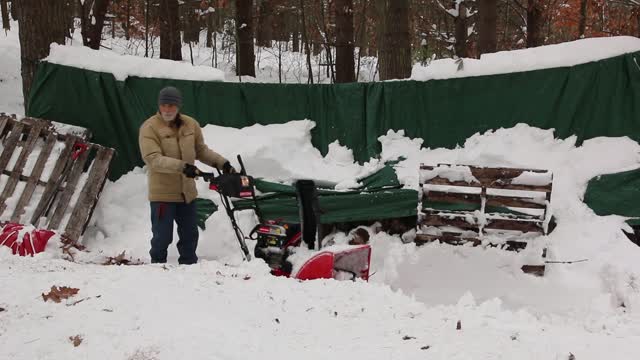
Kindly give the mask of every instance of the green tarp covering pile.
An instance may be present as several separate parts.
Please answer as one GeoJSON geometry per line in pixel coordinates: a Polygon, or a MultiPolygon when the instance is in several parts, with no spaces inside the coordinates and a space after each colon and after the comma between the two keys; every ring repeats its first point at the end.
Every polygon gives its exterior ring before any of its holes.
{"type": "Polygon", "coordinates": [[[88,128],[93,132],[95,142],[115,148],[118,152],[111,169],[113,180],[141,163],[137,142],[138,128],[143,121],[156,111],[158,90],[169,84],[179,87],[184,95],[184,112],[194,116],[202,125],[213,124],[240,128],[258,123],[263,124],[283,123],[293,120],[311,119],[318,125],[312,132],[312,143],[324,154],[334,139],[352,149],[357,160],[364,161],[380,153],[378,138],[390,129],[405,130],[407,136],[423,138],[425,147],[454,147],[475,133],[525,123],[541,128],[556,128],[556,136],[563,138],[576,134],[578,141],[599,136],[627,136],[640,141],[640,69],[636,60],[640,53],[634,53],[574,66],[515,73],[441,80],[338,84],[272,84],[183,81],[129,77],[124,81],[117,81],[112,74],[91,71],[44,62],[40,64],[31,91],[28,115],[88,128]]]}
{"type": "MultiPolygon", "coordinates": [[[[362,185],[358,188],[348,191],[338,191],[331,189],[318,189],[321,223],[335,223],[352,222],[413,216],[417,215],[418,192],[410,189],[402,189],[392,167],[386,166],[377,172],[359,181],[362,185]]],[[[294,187],[287,185],[256,179],[256,188],[262,195],[257,198],[258,209],[263,220],[273,220],[278,219],[286,222],[299,223],[299,210],[294,187]]],[[[198,199],[198,205],[208,206],[209,211],[198,211],[199,223],[203,225],[206,218],[216,210],[211,208],[208,200],[198,199]]],[[[234,208],[241,210],[254,208],[254,201],[249,199],[242,199],[233,201],[234,208]]]]}
{"type": "Polygon", "coordinates": [[[640,169],[635,170],[600,176],[591,180],[585,193],[584,202],[598,215],[602,216],[615,214],[631,218],[627,222],[631,225],[640,225],[640,169]]]}
{"type": "MultiPolygon", "coordinates": [[[[263,124],[285,123],[292,120],[311,119],[318,125],[312,132],[312,143],[324,154],[335,139],[353,150],[356,160],[364,161],[380,152],[378,138],[390,129],[405,130],[406,136],[424,139],[424,147],[454,147],[475,133],[525,123],[544,129],[555,128],[557,137],[564,138],[576,135],[579,143],[586,139],[602,136],[627,136],[640,142],[640,53],[631,53],[615,57],[574,66],[505,74],[439,80],[341,84],[272,84],[183,81],[129,77],[124,81],[117,81],[112,74],[86,70],[44,62],[40,65],[31,89],[27,115],[89,128],[94,136],[93,141],[117,149],[117,155],[112,164],[110,177],[113,181],[134,167],[142,165],[137,143],[138,129],[141,123],[157,110],[157,93],[163,86],[172,85],[180,88],[184,96],[183,111],[199,120],[202,125],[213,124],[240,128],[258,123],[263,124]]],[[[363,194],[342,194],[340,198],[347,211],[361,214],[341,215],[336,218],[365,217],[373,202],[390,201],[409,194],[384,190],[370,198],[372,203],[354,204],[363,194]]],[[[593,206],[613,209],[613,205],[603,206],[608,198],[640,205],[640,195],[636,192],[623,193],[620,188],[613,188],[593,206]]],[[[266,214],[274,207],[293,217],[292,200],[276,197],[264,206],[266,214]]],[[[622,214],[640,216],[639,211],[621,205],[617,211],[629,209],[622,214]]],[[[324,214],[326,222],[332,217],[324,214]]],[[[324,204],[330,210],[332,205],[324,204]]]]}

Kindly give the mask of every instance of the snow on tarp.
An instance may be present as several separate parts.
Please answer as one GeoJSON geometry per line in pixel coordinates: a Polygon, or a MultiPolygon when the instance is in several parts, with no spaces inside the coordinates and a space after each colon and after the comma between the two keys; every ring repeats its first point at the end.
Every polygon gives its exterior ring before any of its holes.
{"type": "Polygon", "coordinates": [[[431,170],[422,170],[420,174],[421,174],[421,183],[438,177],[446,179],[452,182],[463,181],[469,183],[480,183],[473,175],[471,171],[470,167],[462,165],[452,165],[450,166],[444,165],[435,167],[431,170]]]}
{"type": "Polygon", "coordinates": [[[544,186],[552,183],[552,174],[549,172],[541,172],[525,171],[521,174],[510,182],[513,184],[525,185],[540,186],[544,186]]]}
{"type": "Polygon", "coordinates": [[[98,72],[112,73],[117,80],[122,81],[131,76],[147,78],[156,78],[201,81],[224,81],[224,73],[220,70],[205,66],[194,66],[189,63],[163,59],[152,59],[128,55],[119,55],[113,52],[93,50],[87,47],[65,46],[52,43],[49,56],[44,61],[61,65],[75,67],[98,72]]]}
{"type": "Polygon", "coordinates": [[[455,59],[445,59],[435,60],[425,67],[418,65],[413,66],[411,80],[424,81],[434,79],[442,79],[499,74],[537,70],[551,68],[572,66],[605,59],[629,53],[640,51],[640,38],[625,36],[604,38],[592,38],[557,44],[519,50],[503,51],[487,54],[483,54],[479,60],[467,58],[463,59],[462,69],[458,70],[460,64],[455,59]]]}

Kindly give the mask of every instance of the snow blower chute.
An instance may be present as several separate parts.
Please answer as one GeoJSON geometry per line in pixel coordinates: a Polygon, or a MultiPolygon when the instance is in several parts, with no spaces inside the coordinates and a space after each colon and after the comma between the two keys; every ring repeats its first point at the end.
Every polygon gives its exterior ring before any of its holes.
{"type": "Polygon", "coordinates": [[[216,176],[212,173],[200,172],[200,176],[210,183],[210,188],[220,194],[223,206],[231,222],[245,259],[251,261],[251,255],[245,241],[246,239],[255,240],[254,256],[263,260],[270,266],[272,275],[292,277],[301,280],[324,279],[332,278],[340,280],[354,280],[358,278],[368,280],[371,251],[370,245],[343,245],[321,248],[321,241],[318,237],[318,228],[320,224],[320,211],[315,184],[312,180],[299,180],[295,183],[300,222],[296,223],[283,222],[276,219],[263,219],[259,207],[259,201],[256,196],[253,177],[247,175],[241,157],[237,156],[242,169],[239,174],[221,174],[216,176]],[[229,198],[253,198],[253,208],[260,221],[246,237],[235,220],[235,211],[229,198]]]}

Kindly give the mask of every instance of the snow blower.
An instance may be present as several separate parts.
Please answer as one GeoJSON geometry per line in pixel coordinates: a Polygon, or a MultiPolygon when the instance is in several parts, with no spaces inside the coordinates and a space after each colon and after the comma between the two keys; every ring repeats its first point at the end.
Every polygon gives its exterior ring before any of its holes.
{"type": "Polygon", "coordinates": [[[239,174],[220,174],[216,176],[212,173],[199,172],[199,176],[209,182],[209,187],[220,194],[223,206],[230,220],[245,259],[251,261],[251,255],[246,244],[246,240],[255,240],[256,244],[253,255],[263,260],[270,266],[272,275],[291,277],[302,280],[329,278],[341,280],[349,279],[354,280],[358,278],[368,280],[371,251],[370,245],[344,245],[321,248],[321,240],[317,234],[320,223],[320,210],[315,183],[311,180],[298,180],[295,184],[300,223],[285,222],[275,219],[264,219],[261,215],[258,198],[256,197],[253,177],[247,175],[241,157],[237,155],[241,170],[239,174]],[[238,198],[253,199],[253,208],[260,222],[253,228],[248,237],[244,235],[235,218],[235,211],[229,198],[238,198]]]}

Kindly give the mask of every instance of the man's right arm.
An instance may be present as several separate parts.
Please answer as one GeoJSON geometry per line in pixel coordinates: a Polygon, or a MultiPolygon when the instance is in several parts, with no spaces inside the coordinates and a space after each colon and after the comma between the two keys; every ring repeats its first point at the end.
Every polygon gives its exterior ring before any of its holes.
{"type": "Polygon", "coordinates": [[[146,165],[151,169],[157,172],[170,173],[182,173],[185,165],[184,161],[162,155],[162,150],[159,143],[159,140],[152,128],[148,125],[144,125],[140,128],[139,137],[139,145],[142,158],[146,165]]]}

